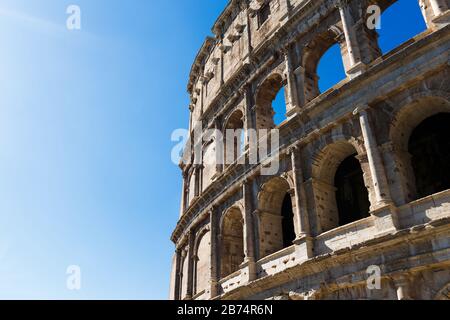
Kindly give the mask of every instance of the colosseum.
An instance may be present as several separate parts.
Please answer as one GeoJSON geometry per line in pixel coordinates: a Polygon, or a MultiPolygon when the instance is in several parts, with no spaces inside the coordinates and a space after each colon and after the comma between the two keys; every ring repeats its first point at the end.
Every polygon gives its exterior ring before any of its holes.
{"type": "Polygon", "coordinates": [[[384,14],[397,0],[230,0],[212,28],[213,36],[206,38],[193,63],[188,84],[191,135],[180,162],[183,178],[180,218],[171,238],[176,247],[172,265],[170,297],[175,300],[297,300],[376,299],[395,300],[418,299],[450,299],[450,59],[450,0],[411,0],[425,21],[424,31],[386,53],[380,49],[379,31],[369,23],[377,9],[384,14]],[[323,93],[319,88],[318,63],[333,45],[339,45],[346,77],[323,93]],[[277,171],[271,175],[262,173],[271,163],[257,153],[258,162],[249,161],[253,155],[249,133],[258,131],[257,145],[275,131],[279,134],[279,148],[269,151],[270,159],[278,159],[277,171]],[[274,120],[273,102],[280,91],[284,92],[286,111],[284,120],[278,124],[274,120]],[[224,132],[229,129],[244,133],[221,141],[217,135],[206,135],[206,132],[224,132]],[[231,161],[219,161],[221,152],[232,149],[231,161]],[[194,160],[198,154],[200,149],[200,162],[194,160]]]}

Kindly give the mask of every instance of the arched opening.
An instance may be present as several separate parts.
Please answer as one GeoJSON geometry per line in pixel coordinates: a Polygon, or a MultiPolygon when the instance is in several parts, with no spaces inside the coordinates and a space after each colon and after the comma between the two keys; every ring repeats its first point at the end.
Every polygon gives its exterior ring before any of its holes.
{"type": "Polygon", "coordinates": [[[256,129],[272,129],[286,119],[286,111],[285,92],[284,88],[285,84],[281,75],[275,74],[265,80],[259,89],[256,100],[257,109],[256,110],[256,129]]]}
{"type": "Polygon", "coordinates": [[[321,58],[318,65],[317,72],[318,80],[319,92],[324,93],[342,80],[346,78],[346,75],[342,59],[341,49],[340,45],[336,43],[330,48],[329,48],[321,58]]]}
{"type": "Polygon", "coordinates": [[[285,179],[277,177],[272,179],[264,185],[258,197],[258,204],[260,219],[259,223],[260,233],[260,250],[261,258],[291,246],[296,237],[294,225],[294,208],[289,184],[285,179]]]}
{"type": "Polygon", "coordinates": [[[293,220],[294,222],[294,215],[291,195],[288,193],[286,193],[282,206],[281,214],[283,218],[282,222],[283,244],[284,248],[291,246],[296,237],[294,225],[293,220]]]}
{"type": "Polygon", "coordinates": [[[245,257],[244,253],[243,222],[243,217],[241,211],[237,208],[231,208],[225,215],[222,225],[221,240],[221,277],[223,278],[239,270],[240,266],[243,262],[245,257]]]}
{"type": "Polygon", "coordinates": [[[430,95],[416,94],[411,101],[410,99],[396,112],[390,127],[389,137],[392,142],[394,149],[391,155],[392,160],[388,162],[387,171],[392,182],[392,186],[391,190],[393,199],[397,199],[397,205],[402,205],[418,199],[418,195],[416,189],[416,180],[412,162],[412,156],[409,147],[410,140],[414,130],[424,121],[429,118],[441,113],[450,113],[450,103],[447,99],[442,97],[437,92],[437,95],[430,95]]]}
{"type": "Polygon", "coordinates": [[[244,148],[245,141],[244,136],[244,124],[243,120],[244,116],[241,110],[236,110],[229,118],[225,126],[224,139],[225,137],[225,163],[228,165],[235,163],[238,158],[242,155],[244,148]]]}
{"type": "Polygon", "coordinates": [[[446,190],[450,188],[450,113],[440,113],[426,119],[414,129],[410,137],[408,149],[411,156],[411,162],[415,178],[417,198],[421,198],[446,190]]]}
{"type": "Polygon", "coordinates": [[[335,178],[336,196],[336,200],[339,217],[339,225],[342,226],[367,217],[369,216],[370,208],[369,195],[364,183],[363,174],[360,164],[356,157],[356,153],[346,158],[339,166],[336,172],[335,178]]]}
{"type": "Polygon", "coordinates": [[[286,120],[286,106],[285,89],[283,86],[277,94],[273,102],[272,101],[272,106],[274,113],[273,121],[275,126],[279,126],[282,122],[286,120]]]}
{"type": "Polygon", "coordinates": [[[417,0],[399,0],[395,2],[385,10],[381,17],[380,24],[380,29],[378,30],[379,38],[378,42],[383,55],[391,51],[427,29],[425,21],[418,2],[417,0]]]}
{"type": "Polygon", "coordinates": [[[197,294],[207,289],[209,284],[210,276],[210,247],[211,249],[210,239],[211,235],[209,231],[208,231],[203,234],[198,242],[196,251],[195,270],[195,275],[194,279],[195,287],[194,294],[197,294]]]}
{"type": "Polygon", "coordinates": [[[362,150],[355,147],[350,141],[342,140],[328,145],[315,155],[312,170],[312,180],[316,214],[313,229],[313,234],[320,234],[368,216],[370,204],[369,196],[369,192],[366,187],[368,183],[365,179],[363,172],[368,169],[368,164],[360,162],[356,154],[361,154],[362,150]]]}
{"type": "Polygon", "coordinates": [[[312,40],[306,47],[303,58],[302,65],[305,71],[305,80],[304,95],[307,103],[311,101],[318,96],[324,91],[331,87],[342,79],[346,78],[345,72],[341,72],[345,63],[341,53],[345,48],[345,42],[339,43],[337,39],[342,39],[342,32],[336,27],[332,27],[312,40]],[[319,86],[319,70],[322,78],[319,86]]]}

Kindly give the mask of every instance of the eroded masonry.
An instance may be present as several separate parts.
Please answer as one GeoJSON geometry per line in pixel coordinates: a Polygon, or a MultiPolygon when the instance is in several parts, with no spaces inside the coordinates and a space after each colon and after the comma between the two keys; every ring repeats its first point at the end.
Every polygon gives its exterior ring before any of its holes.
{"type": "MultiPolygon", "coordinates": [[[[450,16],[450,0],[410,0],[426,22],[426,30],[386,54],[380,49],[378,32],[367,23],[371,18],[370,6],[377,5],[383,13],[396,3],[392,0],[231,0],[213,27],[214,36],[206,39],[193,64],[189,81],[191,133],[200,121],[203,129],[280,129],[280,172],[272,176],[260,174],[264,164],[239,164],[249,156],[246,138],[234,162],[229,164],[214,163],[218,143],[213,137],[206,141],[193,141],[190,146],[202,143],[203,164],[196,163],[185,154],[181,167],[184,178],[180,218],[171,238],[176,245],[171,280],[171,299],[450,299],[450,84],[449,80],[450,16]],[[325,92],[319,90],[318,64],[325,52],[338,44],[347,77],[325,92]],[[272,103],[280,90],[285,91],[285,120],[276,125],[272,103]],[[368,288],[367,271],[370,266],[379,267],[381,285],[379,289],[368,288]]],[[[224,143],[239,144],[238,138],[224,143]]]]}

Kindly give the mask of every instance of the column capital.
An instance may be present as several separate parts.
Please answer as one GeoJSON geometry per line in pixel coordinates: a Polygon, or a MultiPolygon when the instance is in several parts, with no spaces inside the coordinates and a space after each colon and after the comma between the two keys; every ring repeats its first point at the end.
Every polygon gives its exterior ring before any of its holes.
{"type": "Polygon", "coordinates": [[[359,115],[367,112],[371,107],[367,104],[361,104],[357,106],[353,112],[353,115],[359,115]]]}
{"type": "Polygon", "coordinates": [[[338,0],[335,5],[335,7],[340,9],[343,8],[347,7],[349,2],[349,0],[338,0]]]}
{"type": "Polygon", "coordinates": [[[289,154],[287,155],[292,155],[296,153],[299,149],[299,143],[295,143],[295,144],[289,147],[287,153],[289,154]]]}

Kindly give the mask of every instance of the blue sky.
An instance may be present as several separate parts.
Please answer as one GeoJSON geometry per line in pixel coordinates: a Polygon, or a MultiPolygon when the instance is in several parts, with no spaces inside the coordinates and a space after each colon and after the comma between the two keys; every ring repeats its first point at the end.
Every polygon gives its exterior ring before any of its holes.
{"type": "MultiPolygon", "coordinates": [[[[181,181],[179,169],[171,162],[170,153],[174,143],[169,140],[173,129],[186,127],[188,123],[188,97],[185,89],[191,64],[200,46],[216,18],[226,4],[227,0],[153,1],[97,0],[64,1],[60,0],[1,0],[0,5],[0,36],[2,47],[0,54],[0,299],[167,299],[171,257],[174,250],[169,238],[178,218],[181,181]],[[82,11],[82,31],[66,30],[66,7],[71,4],[78,4],[82,11]],[[79,264],[82,272],[82,291],[69,291],[66,287],[66,267],[79,264]]],[[[412,16],[406,14],[387,19],[383,27],[405,31],[381,42],[387,48],[416,33],[421,24],[408,22],[408,28],[391,27],[412,16]]],[[[320,66],[331,84],[336,73],[336,60],[320,66]]],[[[410,0],[400,0],[401,3],[415,3],[410,0]]]]}

